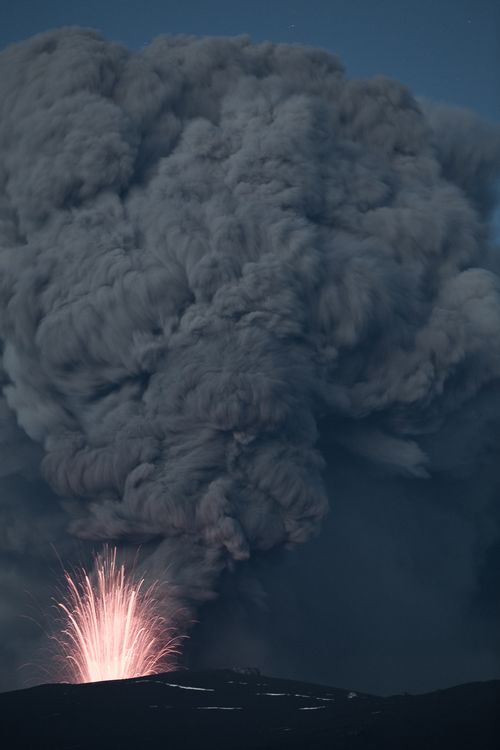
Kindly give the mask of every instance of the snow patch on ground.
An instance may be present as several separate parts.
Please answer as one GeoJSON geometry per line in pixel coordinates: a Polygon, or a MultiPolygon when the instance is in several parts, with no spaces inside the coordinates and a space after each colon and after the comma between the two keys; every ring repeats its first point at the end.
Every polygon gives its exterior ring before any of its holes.
{"type": "Polygon", "coordinates": [[[290,697],[290,694],[286,693],[277,693],[263,692],[259,692],[255,694],[260,695],[273,696],[278,697],[276,696],[283,697],[290,697]]]}
{"type": "Polygon", "coordinates": [[[294,697],[304,698],[312,700],[317,700],[330,702],[334,702],[335,700],[334,698],[324,697],[315,696],[303,694],[294,694],[294,697]]]}
{"type": "Polygon", "coordinates": [[[170,687],[175,687],[187,690],[191,690],[209,692],[215,692],[215,688],[207,688],[191,686],[180,685],[168,683],[162,683],[170,687]]]}

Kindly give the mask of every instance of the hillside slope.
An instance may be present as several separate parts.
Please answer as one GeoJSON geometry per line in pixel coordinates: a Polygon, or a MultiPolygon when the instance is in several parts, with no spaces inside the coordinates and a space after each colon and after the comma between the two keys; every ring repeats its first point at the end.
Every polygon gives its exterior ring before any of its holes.
{"type": "Polygon", "coordinates": [[[0,695],[0,737],[3,750],[81,750],[85,748],[154,749],[254,750],[266,748],[313,748],[402,750],[465,749],[483,750],[500,747],[500,681],[468,684],[423,695],[398,695],[384,698],[340,689],[225,670],[198,672],[175,672],[132,680],[80,685],[58,684],[41,686],[0,695]]]}

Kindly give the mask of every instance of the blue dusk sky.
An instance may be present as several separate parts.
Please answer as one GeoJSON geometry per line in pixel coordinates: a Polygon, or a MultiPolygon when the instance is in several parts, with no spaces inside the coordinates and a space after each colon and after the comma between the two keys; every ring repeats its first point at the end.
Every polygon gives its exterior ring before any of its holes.
{"type": "Polygon", "coordinates": [[[257,41],[291,42],[322,47],[338,54],[346,67],[348,77],[368,77],[381,74],[396,78],[407,84],[415,93],[470,108],[490,119],[500,120],[500,4],[494,0],[379,0],[253,0],[249,3],[238,0],[145,0],[139,2],[116,0],[88,0],[83,3],[61,0],[0,0],[0,47],[54,27],[77,25],[99,28],[109,39],[121,41],[131,48],[139,48],[160,33],[185,33],[199,35],[228,35],[247,34],[257,41]]]}

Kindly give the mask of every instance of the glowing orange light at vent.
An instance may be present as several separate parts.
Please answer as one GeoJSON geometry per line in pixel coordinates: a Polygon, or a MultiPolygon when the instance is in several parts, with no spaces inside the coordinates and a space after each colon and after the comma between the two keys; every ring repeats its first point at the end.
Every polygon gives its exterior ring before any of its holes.
{"type": "Polygon", "coordinates": [[[175,637],[163,618],[157,614],[157,605],[154,595],[157,586],[144,587],[144,579],[136,580],[127,577],[124,564],[117,564],[116,547],[95,558],[95,575],[91,577],[87,571],[81,569],[73,576],[66,572],[67,594],[61,602],[57,602],[57,606],[63,613],[64,625],[61,635],[56,640],[68,662],[69,680],[77,683],[131,678],[166,671],[172,668],[174,656],[178,653],[179,638],[175,637]]]}

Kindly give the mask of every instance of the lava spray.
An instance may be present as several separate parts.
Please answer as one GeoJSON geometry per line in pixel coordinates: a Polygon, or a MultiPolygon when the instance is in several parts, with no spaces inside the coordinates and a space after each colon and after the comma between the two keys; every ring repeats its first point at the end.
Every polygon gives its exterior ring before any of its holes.
{"type": "Polygon", "coordinates": [[[180,640],[163,616],[159,614],[155,593],[158,585],[145,586],[145,580],[128,574],[124,564],[117,562],[117,549],[105,547],[104,551],[95,557],[94,571],[92,575],[82,567],[72,574],[65,570],[66,594],[55,605],[62,615],[64,624],[56,641],[66,662],[66,671],[70,682],[78,683],[131,678],[172,669],[180,640]]]}

